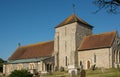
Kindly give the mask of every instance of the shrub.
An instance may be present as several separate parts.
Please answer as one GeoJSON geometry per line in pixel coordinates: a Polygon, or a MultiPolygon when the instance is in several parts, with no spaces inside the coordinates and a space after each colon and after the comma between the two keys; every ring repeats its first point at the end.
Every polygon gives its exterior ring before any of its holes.
{"type": "Polygon", "coordinates": [[[33,75],[29,72],[26,70],[15,70],[8,76],[11,77],[32,77],[33,75]]]}
{"type": "Polygon", "coordinates": [[[58,71],[58,67],[56,65],[55,70],[56,71],[58,71]]]}
{"type": "Polygon", "coordinates": [[[120,72],[120,67],[118,63],[117,66],[117,68],[120,72]]]}

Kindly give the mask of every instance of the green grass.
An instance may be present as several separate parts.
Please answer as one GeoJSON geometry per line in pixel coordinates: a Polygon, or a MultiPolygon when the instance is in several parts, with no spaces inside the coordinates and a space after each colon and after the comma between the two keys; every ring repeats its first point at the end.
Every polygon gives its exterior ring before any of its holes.
{"type": "Polygon", "coordinates": [[[86,71],[86,77],[120,77],[120,71],[119,71],[116,69],[107,69],[106,71],[105,69],[103,73],[102,70],[96,70],[94,71],[90,70],[86,71]]]}
{"type": "MultiPolygon", "coordinates": [[[[116,69],[105,69],[103,73],[102,70],[98,69],[100,70],[91,71],[93,70],[86,70],[86,77],[120,77],[120,71],[119,71],[116,69]]],[[[42,76],[45,77],[70,77],[70,75],[66,72],[55,72],[50,75],[49,74],[42,76]]],[[[79,77],[81,76],[77,76],[75,77],[79,77]]]]}
{"type": "Polygon", "coordinates": [[[70,73],[64,72],[55,72],[51,74],[41,75],[44,77],[70,77],[69,74],[70,73]]]}

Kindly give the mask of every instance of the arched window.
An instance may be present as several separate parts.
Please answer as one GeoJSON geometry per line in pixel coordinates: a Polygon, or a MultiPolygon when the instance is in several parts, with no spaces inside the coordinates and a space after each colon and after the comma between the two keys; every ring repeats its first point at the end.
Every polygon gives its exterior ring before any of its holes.
{"type": "Polygon", "coordinates": [[[13,69],[13,67],[11,63],[10,65],[8,65],[9,72],[10,71],[14,70],[13,69]]]}
{"type": "Polygon", "coordinates": [[[65,64],[67,67],[67,55],[65,58],[65,64]]]}
{"type": "Polygon", "coordinates": [[[96,63],[96,54],[94,54],[94,63],[96,63]]]}
{"type": "Polygon", "coordinates": [[[90,62],[88,59],[87,64],[87,69],[90,69],[90,65],[91,67],[90,62]]]}
{"type": "Polygon", "coordinates": [[[119,59],[118,57],[119,61],[119,65],[120,63],[120,50],[118,56],[119,54],[119,59]]]}
{"type": "Polygon", "coordinates": [[[117,49],[116,52],[116,63],[118,63],[118,54],[119,54],[117,49]]]}
{"type": "Polygon", "coordinates": [[[35,68],[35,64],[34,63],[30,63],[29,65],[29,69],[34,69],[35,68]]]}
{"type": "Polygon", "coordinates": [[[23,67],[23,65],[22,64],[18,64],[17,66],[17,70],[21,70],[23,67]]]}
{"type": "Polygon", "coordinates": [[[82,66],[82,61],[80,61],[80,66],[82,66]]]}

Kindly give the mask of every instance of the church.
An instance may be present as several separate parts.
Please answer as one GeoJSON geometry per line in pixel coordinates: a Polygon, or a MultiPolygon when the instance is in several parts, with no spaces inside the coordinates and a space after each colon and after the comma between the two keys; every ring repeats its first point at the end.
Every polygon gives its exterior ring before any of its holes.
{"type": "Polygon", "coordinates": [[[58,25],[55,28],[54,40],[45,42],[42,42],[25,46],[19,46],[14,52],[8,59],[6,63],[3,66],[3,72],[5,75],[9,75],[12,71],[17,70],[25,69],[31,72],[32,73],[38,72],[43,73],[52,72],[56,70],[60,70],[62,67],[64,70],[68,70],[72,69],[75,70],[82,67],[87,70],[91,68],[94,64],[97,68],[115,68],[118,66],[120,66],[120,39],[117,31],[107,32],[99,34],[93,34],[92,29],[93,31],[93,26],[89,24],[82,19],[77,16],[78,15],[72,14],[58,25]]]}

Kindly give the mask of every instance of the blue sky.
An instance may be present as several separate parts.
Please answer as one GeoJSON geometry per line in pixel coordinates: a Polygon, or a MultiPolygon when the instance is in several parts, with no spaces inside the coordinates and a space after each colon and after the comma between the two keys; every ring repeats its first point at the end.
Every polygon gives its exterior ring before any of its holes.
{"type": "Polygon", "coordinates": [[[22,46],[30,44],[37,43],[43,41],[53,40],[54,38],[54,33],[55,29],[54,27],[64,20],[66,18],[72,14],[72,4],[75,4],[75,12],[77,16],[78,16],[93,26],[94,26],[93,33],[95,34],[112,31],[117,30],[118,30],[120,34],[120,14],[116,15],[109,14],[102,10],[96,14],[93,14],[97,8],[97,7],[92,4],[92,0],[0,0],[0,58],[2,58],[5,60],[17,49],[18,45],[19,41],[20,42],[22,46]]]}

